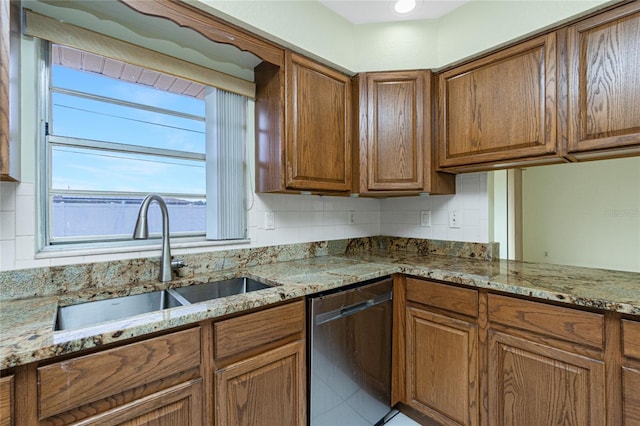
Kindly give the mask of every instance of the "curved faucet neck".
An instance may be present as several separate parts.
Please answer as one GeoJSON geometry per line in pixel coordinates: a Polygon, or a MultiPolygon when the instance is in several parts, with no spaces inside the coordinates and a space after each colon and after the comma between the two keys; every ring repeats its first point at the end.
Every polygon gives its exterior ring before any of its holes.
{"type": "Polygon", "coordinates": [[[160,273],[159,280],[163,282],[171,281],[172,277],[171,262],[171,256],[169,236],[169,218],[167,206],[163,198],[156,194],[149,194],[144,199],[140,207],[136,224],[133,236],[134,239],[147,239],[148,235],[147,212],[152,202],[156,201],[161,210],[162,216],[162,250],[160,262],[160,273]]]}

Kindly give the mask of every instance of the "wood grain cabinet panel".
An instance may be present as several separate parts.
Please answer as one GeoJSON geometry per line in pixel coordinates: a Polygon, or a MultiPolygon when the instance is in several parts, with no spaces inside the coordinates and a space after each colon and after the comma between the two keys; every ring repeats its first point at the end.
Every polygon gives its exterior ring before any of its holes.
{"type": "Polygon", "coordinates": [[[427,70],[412,71],[374,72],[358,74],[353,81],[355,107],[354,117],[359,123],[354,126],[354,191],[362,195],[415,194],[422,192],[442,194],[455,192],[454,175],[436,172],[432,142],[432,116],[431,112],[432,90],[432,72],[427,70]]]}
{"type": "Polygon", "coordinates": [[[93,425],[97,426],[108,425],[131,426],[195,426],[204,425],[202,403],[202,379],[197,379],[148,396],[76,423],[73,425],[93,425]]]}
{"type": "Polygon", "coordinates": [[[420,309],[408,307],[406,317],[406,403],[417,410],[446,425],[476,425],[479,421],[478,398],[479,387],[478,382],[478,341],[477,326],[473,323],[452,318],[420,309]]]}
{"type": "Polygon", "coordinates": [[[567,341],[599,348],[604,348],[604,318],[602,314],[592,313],[564,307],[549,305],[544,303],[525,300],[501,295],[489,294],[489,321],[498,323],[567,341]]]}
{"type": "Polygon", "coordinates": [[[0,426],[11,426],[14,424],[13,413],[14,412],[13,408],[14,400],[13,402],[14,388],[14,380],[13,376],[8,376],[6,377],[0,378],[0,426]]]}
{"type": "Polygon", "coordinates": [[[160,382],[167,377],[198,368],[200,364],[200,328],[195,328],[174,333],[91,354],[54,363],[37,368],[39,395],[38,399],[39,415],[43,419],[87,405],[128,391],[135,393],[137,388],[150,387],[153,382],[160,382]]]}
{"type": "Polygon", "coordinates": [[[556,424],[581,426],[590,425],[604,425],[606,421],[605,380],[605,371],[604,362],[502,333],[491,331],[489,341],[489,371],[488,378],[489,424],[503,426],[532,426],[556,424]]]}
{"type": "Polygon", "coordinates": [[[286,188],[307,191],[327,191],[348,192],[351,188],[351,90],[349,77],[325,66],[293,53],[287,52],[286,59],[287,88],[286,127],[286,188]]]}
{"type": "Polygon", "coordinates": [[[215,371],[216,425],[302,426],[306,424],[306,387],[305,348],[304,341],[296,341],[215,371]]]}
{"type": "Polygon", "coordinates": [[[305,301],[295,301],[290,303],[214,323],[214,348],[215,358],[214,389],[215,425],[306,425],[306,392],[305,301]]]}
{"type": "Polygon", "coordinates": [[[623,351],[623,352],[626,357],[633,358],[640,361],[640,321],[622,320],[623,351]]]}
{"type": "Polygon", "coordinates": [[[589,151],[599,150],[624,149],[636,154],[640,153],[640,3],[634,2],[580,22],[568,28],[567,34],[568,88],[568,151],[577,157],[594,158],[604,154],[588,154],[589,151]]]}
{"type": "Polygon", "coordinates": [[[21,51],[19,47],[21,32],[21,19],[20,2],[5,0],[0,3],[0,181],[18,181],[20,177],[20,131],[19,127],[20,115],[20,73],[21,51]]]}
{"type": "Polygon", "coordinates": [[[305,320],[304,302],[300,301],[244,315],[214,323],[214,355],[218,365],[221,365],[220,360],[235,355],[244,355],[265,345],[292,336],[296,339],[304,332],[305,320]]]}
{"type": "Polygon", "coordinates": [[[640,321],[622,320],[623,353],[624,357],[622,371],[622,387],[623,417],[625,426],[640,426],[640,321]]]}
{"type": "Polygon", "coordinates": [[[483,169],[476,164],[483,163],[503,167],[539,157],[541,162],[561,161],[555,158],[556,148],[556,88],[557,84],[556,59],[556,34],[552,33],[528,41],[440,74],[438,83],[439,97],[438,117],[439,131],[439,165],[446,170],[483,169]]]}
{"type": "Polygon", "coordinates": [[[474,318],[478,316],[478,291],[471,289],[463,288],[445,284],[433,282],[412,278],[407,278],[407,286],[406,293],[407,300],[469,316],[474,318]]]}
{"type": "Polygon", "coordinates": [[[9,96],[10,63],[9,59],[10,55],[10,1],[3,1],[0,5],[0,177],[3,178],[9,174],[9,96]]]}
{"type": "Polygon", "coordinates": [[[627,367],[623,367],[623,417],[625,426],[640,426],[640,368],[638,369],[627,367]]]}

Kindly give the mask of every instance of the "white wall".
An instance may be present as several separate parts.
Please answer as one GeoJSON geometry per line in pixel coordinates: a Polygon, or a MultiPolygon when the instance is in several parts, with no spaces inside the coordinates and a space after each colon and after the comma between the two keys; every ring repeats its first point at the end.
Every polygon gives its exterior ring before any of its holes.
{"type": "Polygon", "coordinates": [[[380,24],[353,25],[316,1],[304,0],[247,0],[239,1],[217,0],[195,0],[194,5],[241,25],[248,26],[266,37],[299,51],[317,57],[351,72],[403,69],[438,68],[554,24],[611,2],[603,0],[586,1],[582,0],[472,0],[441,19],[410,21],[380,24]]]}
{"type": "Polygon", "coordinates": [[[567,19],[613,2],[598,0],[593,1],[571,0],[519,0],[515,1],[495,0],[473,0],[437,21],[438,52],[437,57],[438,68],[443,66],[522,37],[561,22],[567,19]]]}
{"type": "Polygon", "coordinates": [[[529,261],[603,268],[640,272],[640,157],[530,168],[523,171],[523,259],[529,261]]]}
{"type": "Polygon", "coordinates": [[[394,198],[381,199],[380,216],[380,234],[402,237],[424,238],[450,241],[483,242],[494,241],[489,231],[492,213],[489,208],[489,199],[487,189],[487,173],[475,173],[456,176],[456,195],[447,195],[394,198]],[[420,226],[420,213],[424,210],[431,210],[431,226],[420,226]],[[450,211],[456,211],[460,224],[460,228],[449,228],[449,215],[450,211]]]}

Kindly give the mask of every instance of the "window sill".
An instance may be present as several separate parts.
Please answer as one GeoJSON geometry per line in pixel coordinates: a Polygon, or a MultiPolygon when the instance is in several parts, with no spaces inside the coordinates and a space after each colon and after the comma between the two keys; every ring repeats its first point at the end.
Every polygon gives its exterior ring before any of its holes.
{"type": "MultiPolygon", "coordinates": [[[[72,257],[98,255],[113,255],[121,253],[160,251],[162,245],[160,240],[149,240],[145,241],[138,241],[111,243],[90,243],[71,246],[49,246],[42,249],[35,255],[35,259],[42,259],[72,257]]],[[[214,241],[197,238],[190,238],[190,239],[171,241],[171,249],[175,250],[197,248],[207,248],[223,246],[227,246],[246,245],[251,243],[251,239],[227,240],[218,240],[214,241]]]]}

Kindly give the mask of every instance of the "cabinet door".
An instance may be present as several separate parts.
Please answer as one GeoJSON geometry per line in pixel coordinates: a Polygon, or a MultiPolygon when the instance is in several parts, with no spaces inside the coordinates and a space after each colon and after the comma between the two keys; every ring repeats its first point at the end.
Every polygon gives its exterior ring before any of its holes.
{"type": "Polygon", "coordinates": [[[439,162],[441,167],[466,166],[479,163],[494,163],[552,154],[556,152],[556,34],[552,33],[531,40],[481,59],[445,72],[439,76],[439,162]]]}
{"type": "Polygon", "coordinates": [[[623,367],[623,417],[625,426],[640,426],[640,370],[628,367],[623,367]]]}
{"type": "Polygon", "coordinates": [[[286,186],[290,189],[328,191],[349,191],[351,187],[350,94],[350,81],[347,76],[296,54],[288,53],[287,58],[286,171],[286,186]]]}
{"type": "Polygon", "coordinates": [[[488,424],[495,425],[531,426],[559,424],[581,426],[605,424],[605,371],[604,362],[494,331],[490,331],[489,344],[489,415],[488,424]]]}
{"type": "Polygon", "coordinates": [[[0,104],[0,178],[5,178],[9,173],[10,164],[9,159],[9,92],[10,70],[9,66],[10,48],[10,1],[3,1],[0,5],[0,104]]]}
{"type": "Polygon", "coordinates": [[[14,424],[13,417],[13,401],[14,387],[13,376],[8,376],[0,379],[0,426],[9,426],[14,424]]]}
{"type": "Polygon", "coordinates": [[[366,153],[366,163],[360,165],[362,172],[366,173],[366,190],[423,190],[424,185],[425,151],[431,140],[428,125],[427,88],[430,88],[430,73],[426,71],[406,71],[407,72],[371,73],[366,75],[367,107],[367,130],[365,139],[366,145],[361,142],[361,147],[366,153]]]}
{"type": "Polygon", "coordinates": [[[153,394],[130,403],[75,424],[88,425],[150,426],[191,426],[204,425],[202,414],[202,378],[153,394]]]}
{"type": "Polygon", "coordinates": [[[305,352],[304,341],[297,341],[215,371],[215,393],[216,425],[220,425],[301,426],[306,424],[306,395],[305,352]]]}
{"type": "Polygon", "coordinates": [[[477,328],[474,324],[414,308],[408,308],[406,324],[406,387],[407,403],[423,413],[447,425],[478,425],[478,381],[477,328]]]}
{"type": "Polygon", "coordinates": [[[640,151],[640,3],[635,2],[583,21],[569,28],[567,41],[569,118],[568,152],[576,152],[601,149],[637,147],[636,152],[640,151]]]}
{"type": "Polygon", "coordinates": [[[21,56],[19,46],[21,35],[21,21],[20,2],[6,0],[0,3],[0,181],[18,181],[20,177],[20,130],[18,125],[20,116],[20,77],[19,79],[21,56]]]}

